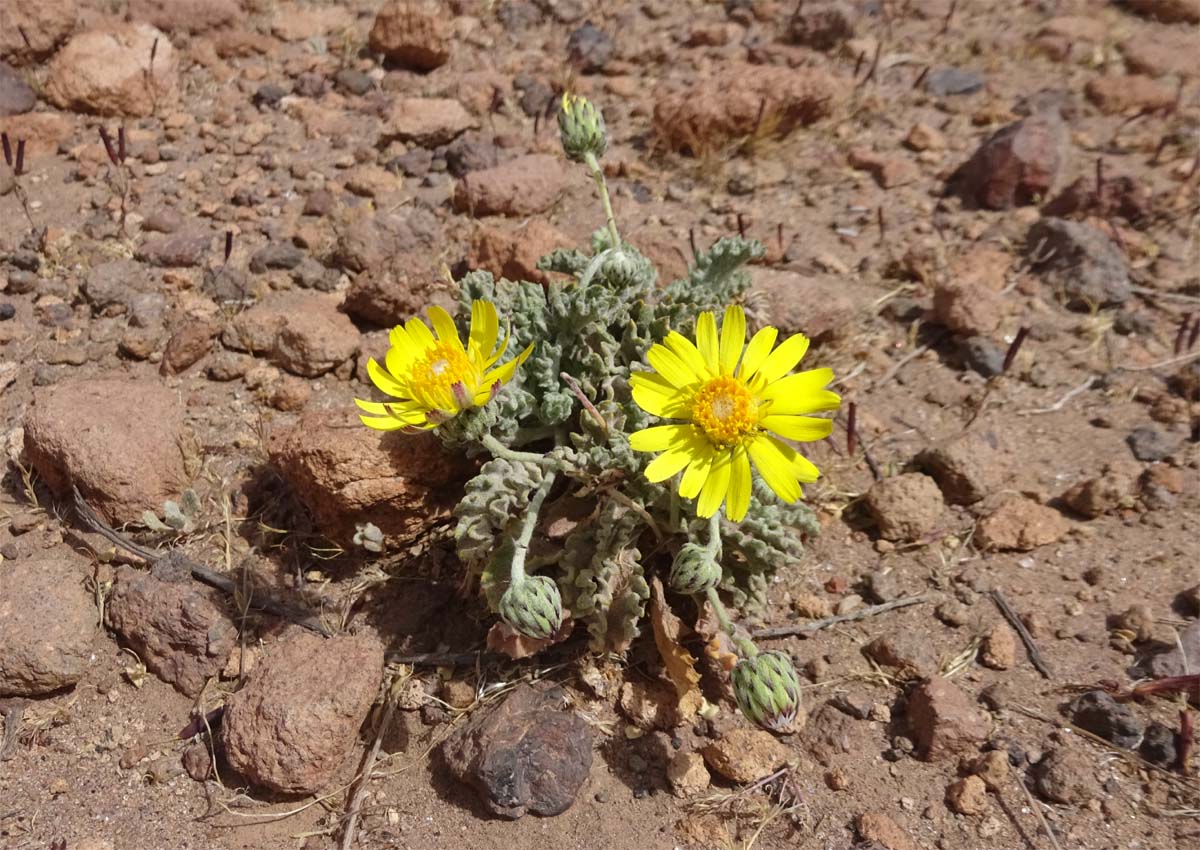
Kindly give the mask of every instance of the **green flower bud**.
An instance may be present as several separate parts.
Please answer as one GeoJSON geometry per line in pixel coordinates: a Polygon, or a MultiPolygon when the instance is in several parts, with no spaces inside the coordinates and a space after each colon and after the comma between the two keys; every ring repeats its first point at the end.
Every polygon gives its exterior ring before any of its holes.
{"type": "Polygon", "coordinates": [[[766,729],[777,732],[786,731],[795,719],[800,706],[800,687],[798,677],[788,656],[780,651],[772,650],[739,660],[731,675],[736,702],[744,715],[766,729]]]}
{"type": "Polygon", "coordinates": [[[683,546],[673,562],[668,581],[674,591],[684,594],[700,594],[716,586],[722,576],[722,569],[708,550],[700,544],[689,542],[683,546]]]}
{"type": "Polygon", "coordinates": [[[568,158],[577,162],[585,162],[587,153],[599,158],[605,152],[607,145],[606,131],[602,113],[585,97],[564,93],[557,117],[560,130],[561,144],[568,158]]]}
{"type": "Polygon", "coordinates": [[[523,581],[510,585],[500,599],[498,611],[502,619],[517,632],[534,639],[548,639],[562,626],[563,616],[560,592],[554,581],[546,576],[528,576],[523,581]]]}

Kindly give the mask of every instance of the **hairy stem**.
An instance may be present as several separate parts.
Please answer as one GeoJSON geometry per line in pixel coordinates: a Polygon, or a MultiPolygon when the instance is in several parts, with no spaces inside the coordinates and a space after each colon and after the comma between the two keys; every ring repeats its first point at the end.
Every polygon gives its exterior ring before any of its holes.
{"type": "Polygon", "coordinates": [[[503,445],[500,441],[490,434],[485,434],[481,441],[484,447],[495,457],[515,462],[531,463],[550,470],[562,470],[564,465],[558,460],[538,453],[513,450],[503,445]]]}
{"type": "Polygon", "coordinates": [[[597,187],[604,209],[612,248],[617,249],[621,248],[621,243],[609,194],[607,188],[605,177],[596,157],[593,153],[589,152],[585,154],[585,163],[592,175],[597,187]]]}
{"type": "Polygon", "coordinates": [[[556,477],[555,472],[549,472],[531,498],[522,522],[520,533],[515,542],[515,548],[512,559],[510,571],[510,585],[515,587],[525,580],[525,564],[529,547],[541,507],[547,497],[556,477]]]}
{"type": "Polygon", "coordinates": [[[706,593],[708,602],[713,608],[718,620],[720,627],[732,641],[744,657],[751,658],[758,654],[758,649],[751,640],[736,635],[733,625],[715,587],[708,589],[706,593]]]}

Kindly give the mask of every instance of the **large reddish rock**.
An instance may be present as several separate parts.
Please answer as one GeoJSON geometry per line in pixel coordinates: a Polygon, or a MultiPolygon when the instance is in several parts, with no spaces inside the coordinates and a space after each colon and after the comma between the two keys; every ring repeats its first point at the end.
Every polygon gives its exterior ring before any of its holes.
{"type": "Polygon", "coordinates": [[[1134,11],[1146,17],[1169,23],[1200,23],[1200,0],[1126,0],[1125,5],[1134,11]]]}
{"type": "Polygon", "coordinates": [[[222,341],[226,347],[269,356],[272,362],[293,374],[305,377],[317,377],[330,371],[358,353],[360,342],[360,334],[348,317],[339,311],[341,296],[322,293],[284,292],[271,295],[236,317],[222,333],[222,341]]]}
{"type": "MultiPolygon", "coordinates": [[[[430,306],[436,304],[453,313],[457,306],[457,301],[447,289],[436,265],[438,259],[422,252],[403,252],[381,267],[369,269],[355,276],[347,291],[342,309],[351,316],[381,327],[390,327],[422,314],[430,306]]],[[[383,350],[369,352],[380,357],[384,354],[383,350]]]]}
{"type": "Polygon", "coordinates": [[[173,565],[169,558],[150,572],[123,565],[118,569],[114,589],[106,607],[106,622],[120,636],[122,644],[135,651],[148,670],[187,696],[198,696],[209,679],[218,675],[237,642],[237,629],[222,605],[224,601],[220,592],[193,582],[187,565],[173,565]]]}
{"type": "Polygon", "coordinates": [[[386,140],[395,139],[425,147],[435,147],[448,144],[467,130],[477,126],[477,122],[457,99],[450,98],[396,97],[391,103],[385,116],[381,130],[382,138],[386,140]]]}
{"type": "Polygon", "coordinates": [[[482,269],[491,272],[495,278],[542,283],[548,282],[549,276],[536,267],[539,259],[557,249],[571,245],[571,239],[551,224],[541,219],[534,218],[513,229],[498,226],[482,225],[473,234],[467,264],[473,269],[482,269]]]}
{"type": "Polygon", "coordinates": [[[1070,150],[1069,132],[1060,115],[1055,112],[1041,112],[1002,128],[986,140],[966,162],[950,178],[950,188],[970,203],[989,209],[1000,210],[1039,202],[1047,197],[1059,182],[1059,178],[1066,168],[1070,150]]]}
{"type": "Polygon", "coordinates": [[[256,787],[287,794],[312,793],[328,784],[345,760],[376,697],[383,673],[384,655],[381,643],[365,636],[341,635],[329,639],[296,630],[266,649],[266,657],[256,665],[244,687],[227,699],[219,737],[229,766],[256,787]]]}
{"type": "Polygon", "coordinates": [[[782,137],[798,127],[807,126],[830,115],[845,96],[845,85],[821,69],[727,63],[710,76],[680,88],[675,82],[663,84],[654,93],[654,122],[659,139],[670,149],[695,156],[718,151],[731,142],[760,134],[782,137]]]}
{"type": "Polygon", "coordinates": [[[454,20],[443,4],[432,0],[388,0],[378,11],[370,32],[368,44],[372,53],[382,54],[393,63],[408,69],[425,72],[439,67],[447,62],[450,56],[454,31],[454,20]]]}
{"type": "Polygon", "coordinates": [[[128,19],[135,21],[144,21],[167,33],[200,33],[222,27],[232,27],[245,21],[245,13],[239,0],[127,0],[126,8],[128,19]]]}
{"type": "Polygon", "coordinates": [[[1200,49],[1200,32],[1183,30],[1159,28],[1151,32],[1137,32],[1119,44],[1127,67],[1131,72],[1157,77],[1175,74],[1184,77],[1192,77],[1200,74],[1200,70],[1194,58],[1196,51],[1200,49]]]}
{"type": "Polygon", "coordinates": [[[79,112],[101,115],[140,117],[152,115],[157,109],[175,99],[178,73],[176,52],[165,34],[148,23],[114,25],[77,34],[51,61],[43,94],[58,107],[79,112]]]}
{"type": "Polygon", "coordinates": [[[1009,498],[977,524],[975,541],[985,550],[1027,551],[1055,542],[1067,533],[1071,526],[1064,516],[1056,510],[1024,497],[1009,498]]]}
{"type": "Polygon", "coordinates": [[[47,58],[75,30],[78,9],[76,0],[5,0],[0,6],[0,58],[14,65],[25,65],[47,58]]]}
{"type": "Polygon", "coordinates": [[[906,715],[910,732],[917,746],[918,756],[929,761],[938,761],[973,752],[985,741],[991,728],[987,713],[977,706],[952,682],[939,676],[934,676],[917,686],[909,696],[906,715]]]}
{"type": "Polygon", "coordinates": [[[477,713],[448,739],[442,750],[448,768],[458,779],[475,787],[487,809],[499,816],[515,820],[528,812],[544,816],[558,815],[570,807],[589,774],[592,761],[592,735],[588,723],[574,711],[564,711],[567,696],[561,687],[521,684],[497,707],[477,713]]]}
{"type": "Polygon", "coordinates": [[[73,483],[109,523],[118,524],[139,519],[145,510],[159,510],[166,499],[177,497],[188,483],[183,454],[185,438],[183,407],[177,393],[154,381],[118,378],[69,381],[34,391],[34,401],[25,423],[25,452],[41,477],[60,496],[69,495],[73,483]]]}
{"type": "Polygon", "coordinates": [[[1088,99],[1106,114],[1117,114],[1132,110],[1167,110],[1176,103],[1176,88],[1141,74],[1132,74],[1124,76],[1108,76],[1093,78],[1084,89],[1088,99]]]}
{"type": "Polygon", "coordinates": [[[321,531],[337,540],[350,541],[358,523],[374,523],[384,534],[390,545],[414,538],[448,516],[462,494],[462,486],[473,468],[461,455],[446,451],[436,436],[428,432],[413,435],[371,430],[362,425],[352,410],[309,410],[295,425],[272,432],[267,446],[271,461],[308,508],[321,531]]]}
{"type": "Polygon", "coordinates": [[[97,631],[97,611],[94,599],[83,589],[83,581],[88,575],[87,562],[68,547],[63,546],[53,551],[5,563],[0,572],[0,696],[38,696],[72,686],[80,680],[90,659],[93,639],[97,631]]]}
{"type": "Polygon", "coordinates": [[[529,154],[494,167],[469,172],[456,185],[453,199],[456,209],[474,216],[492,215],[527,216],[544,212],[551,208],[566,190],[569,178],[567,169],[560,157],[543,154],[529,154]]]}

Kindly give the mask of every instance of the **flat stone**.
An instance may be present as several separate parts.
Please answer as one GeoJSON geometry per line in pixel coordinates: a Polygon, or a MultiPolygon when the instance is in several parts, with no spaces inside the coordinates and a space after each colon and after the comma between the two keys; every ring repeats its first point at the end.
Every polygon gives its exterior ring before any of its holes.
{"type": "Polygon", "coordinates": [[[931,70],[926,76],[924,85],[926,92],[939,97],[973,94],[983,89],[986,81],[984,75],[975,70],[952,67],[944,67],[931,70]]]}
{"type": "Polygon", "coordinates": [[[5,62],[0,62],[0,117],[4,117],[26,113],[33,109],[36,104],[37,98],[35,92],[15,70],[5,62]]]}
{"type": "Polygon", "coordinates": [[[921,758],[928,761],[939,761],[975,751],[986,738],[991,728],[987,713],[973,704],[961,690],[950,681],[939,676],[934,676],[919,685],[909,696],[906,713],[909,728],[921,758]]]}
{"type": "Polygon", "coordinates": [[[704,760],[715,773],[738,784],[753,782],[796,759],[796,754],[785,744],[769,732],[761,729],[734,728],[701,750],[704,760]]]}

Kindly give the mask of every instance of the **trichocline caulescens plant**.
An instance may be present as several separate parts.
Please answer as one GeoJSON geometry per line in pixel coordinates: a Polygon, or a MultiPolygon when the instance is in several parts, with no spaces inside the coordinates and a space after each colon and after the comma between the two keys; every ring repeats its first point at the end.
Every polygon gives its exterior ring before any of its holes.
{"type": "Polygon", "coordinates": [[[786,653],[758,651],[750,640],[735,636],[723,600],[744,608],[762,607],[769,574],[800,557],[802,536],[817,531],[813,514],[801,501],[803,484],[817,480],[818,470],[792,444],[827,437],[832,422],[811,414],[838,408],[829,368],[795,372],[809,345],[806,337],[763,327],[747,339],[747,314],[738,302],[750,286],[745,264],[763,253],[758,242],[726,237],[696,258],[688,277],[659,289],[654,267],[635,247],[621,240],[599,161],[607,146],[603,116],[585,99],[566,95],[558,117],[565,154],[590,170],[604,207],[606,224],[594,233],[589,251],[560,249],[541,259],[539,267],[560,276],[545,286],[472,272],[460,279],[460,321],[438,307],[393,329],[383,362],[370,360],[369,375],[388,400],[358,402],[365,425],[382,430],[434,430],[445,442],[487,457],[457,506],[456,546],[463,561],[477,572],[489,605],[511,629],[533,640],[562,636],[565,611],[586,625],[595,651],[624,651],[638,633],[650,592],[645,572],[661,556],[674,591],[705,597],[740,655],[731,677],[737,702],[745,715],[772,730],[787,727],[799,707],[799,683],[786,653]]]}

